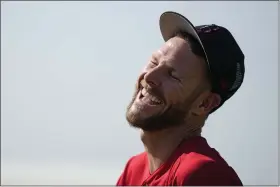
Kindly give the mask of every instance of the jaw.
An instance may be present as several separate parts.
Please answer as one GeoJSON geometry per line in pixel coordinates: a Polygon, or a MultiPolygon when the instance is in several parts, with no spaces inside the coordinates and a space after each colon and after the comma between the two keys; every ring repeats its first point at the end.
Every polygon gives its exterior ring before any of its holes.
{"type": "Polygon", "coordinates": [[[132,127],[139,128],[147,132],[155,132],[180,126],[184,123],[187,111],[183,108],[176,105],[170,105],[168,106],[163,104],[159,105],[154,105],[147,103],[143,102],[141,99],[141,94],[139,91],[138,93],[134,98],[129,107],[126,114],[126,118],[129,123],[132,127]]]}

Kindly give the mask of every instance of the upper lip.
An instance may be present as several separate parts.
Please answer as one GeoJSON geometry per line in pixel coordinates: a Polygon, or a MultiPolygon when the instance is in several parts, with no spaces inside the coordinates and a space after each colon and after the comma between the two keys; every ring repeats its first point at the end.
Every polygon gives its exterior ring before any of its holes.
{"type": "Polygon", "coordinates": [[[148,93],[152,95],[158,99],[163,103],[165,103],[165,101],[158,90],[155,88],[148,88],[143,85],[141,81],[140,83],[139,85],[139,89],[141,96],[143,96],[141,92],[143,88],[144,89],[145,88],[148,93]]]}

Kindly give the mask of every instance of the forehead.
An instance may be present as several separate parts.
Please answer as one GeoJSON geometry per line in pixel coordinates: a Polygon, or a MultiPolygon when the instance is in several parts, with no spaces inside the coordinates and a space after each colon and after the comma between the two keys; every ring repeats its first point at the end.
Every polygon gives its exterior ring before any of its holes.
{"type": "Polygon", "coordinates": [[[158,50],[153,56],[157,59],[160,63],[163,62],[167,63],[174,69],[182,74],[190,75],[195,74],[200,74],[204,72],[206,63],[203,59],[203,58],[196,55],[192,52],[190,45],[187,41],[183,39],[178,37],[174,37],[169,40],[162,46],[158,50]]]}

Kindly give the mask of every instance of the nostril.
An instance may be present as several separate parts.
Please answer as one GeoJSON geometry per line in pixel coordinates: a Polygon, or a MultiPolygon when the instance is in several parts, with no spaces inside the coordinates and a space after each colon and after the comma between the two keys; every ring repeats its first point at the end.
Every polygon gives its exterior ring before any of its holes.
{"type": "Polygon", "coordinates": [[[140,98],[139,96],[140,99],[144,97],[144,96],[140,90],[140,98]]]}

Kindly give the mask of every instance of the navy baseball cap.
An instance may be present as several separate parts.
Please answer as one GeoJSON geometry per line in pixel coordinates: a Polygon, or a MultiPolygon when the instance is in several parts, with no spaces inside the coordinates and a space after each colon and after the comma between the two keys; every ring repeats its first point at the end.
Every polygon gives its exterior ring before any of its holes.
{"type": "Polygon", "coordinates": [[[239,46],[231,33],[225,28],[214,24],[208,25],[193,26],[193,24],[186,18],[182,15],[175,12],[169,11],[163,13],[160,17],[160,29],[164,40],[166,41],[173,37],[176,32],[181,31],[185,32],[192,36],[199,42],[203,49],[205,54],[211,79],[212,85],[212,91],[220,95],[221,99],[220,105],[213,109],[211,113],[213,112],[223,105],[225,101],[229,99],[240,87],[242,83],[244,78],[245,70],[244,61],[245,57],[239,46]]]}

